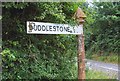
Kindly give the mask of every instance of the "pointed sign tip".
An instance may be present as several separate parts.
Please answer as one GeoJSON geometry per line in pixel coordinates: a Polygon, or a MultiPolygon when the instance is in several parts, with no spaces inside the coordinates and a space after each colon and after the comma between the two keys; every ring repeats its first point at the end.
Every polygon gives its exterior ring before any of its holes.
{"type": "Polygon", "coordinates": [[[86,18],[86,16],[84,12],[83,13],[82,9],[78,7],[78,8],[74,16],[76,18],[86,18]]]}

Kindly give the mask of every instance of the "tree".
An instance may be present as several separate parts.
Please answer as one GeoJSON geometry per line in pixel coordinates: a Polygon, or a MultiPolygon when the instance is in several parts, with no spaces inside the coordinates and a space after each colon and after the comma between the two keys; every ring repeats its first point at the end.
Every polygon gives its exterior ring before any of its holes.
{"type": "Polygon", "coordinates": [[[120,9],[119,9],[120,7],[119,2],[104,2],[98,3],[96,2],[92,5],[94,5],[93,8],[96,12],[95,16],[94,14],[94,19],[95,19],[94,23],[92,23],[90,28],[92,32],[88,38],[89,39],[91,40],[89,42],[87,41],[89,45],[89,48],[91,48],[86,50],[90,50],[101,54],[109,52],[108,53],[110,54],[111,52],[114,53],[118,54],[120,49],[120,45],[119,47],[120,41],[119,36],[120,32],[119,34],[120,30],[119,27],[120,25],[118,24],[120,21],[120,16],[119,18],[120,13],[120,9]]]}

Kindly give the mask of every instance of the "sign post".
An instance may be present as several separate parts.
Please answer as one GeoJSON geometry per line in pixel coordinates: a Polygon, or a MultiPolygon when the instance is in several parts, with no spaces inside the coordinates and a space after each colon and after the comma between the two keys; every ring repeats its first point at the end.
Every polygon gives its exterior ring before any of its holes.
{"type": "Polygon", "coordinates": [[[77,44],[78,48],[77,60],[78,62],[78,79],[81,81],[81,79],[84,80],[85,78],[85,56],[84,43],[84,39],[83,28],[84,18],[86,17],[83,11],[79,8],[78,8],[74,16],[77,20],[79,24],[77,25],[79,26],[75,26],[73,27],[67,24],[59,24],[49,23],[39,22],[27,21],[27,33],[30,34],[73,34],[77,35],[78,45],[77,44]]]}
{"type": "MultiPolygon", "coordinates": [[[[83,33],[78,35],[77,36],[78,46],[77,44],[78,48],[77,60],[78,62],[78,79],[81,81],[81,80],[84,81],[85,79],[85,56],[84,43],[84,34],[83,33]]],[[[77,20],[80,26],[81,25],[83,28],[83,23],[85,22],[84,19],[86,17],[84,13],[81,9],[82,8],[78,8],[75,14],[76,15],[74,15],[77,20]]]]}

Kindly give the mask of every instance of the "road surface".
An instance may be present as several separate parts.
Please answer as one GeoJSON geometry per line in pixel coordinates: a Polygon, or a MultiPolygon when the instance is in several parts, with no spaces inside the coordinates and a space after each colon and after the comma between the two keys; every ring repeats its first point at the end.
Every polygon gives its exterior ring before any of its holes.
{"type": "Polygon", "coordinates": [[[112,77],[116,78],[120,80],[120,66],[119,66],[116,64],[106,63],[92,60],[88,60],[87,58],[86,63],[86,67],[87,67],[92,70],[100,71],[104,73],[105,73],[112,78],[112,77]]]}

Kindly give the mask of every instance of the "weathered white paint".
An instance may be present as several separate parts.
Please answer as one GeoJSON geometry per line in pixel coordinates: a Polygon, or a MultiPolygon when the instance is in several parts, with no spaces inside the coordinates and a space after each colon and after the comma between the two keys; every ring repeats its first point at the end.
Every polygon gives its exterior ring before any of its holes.
{"type": "Polygon", "coordinates": [[[30,34],[74,34],[78,35],[79,34],[83,34],[83,25],[76,26],[72,26],[67,24],[59,24],[49,23],[39,22],[27,21],[27,33],[30,34]],[[31,28],[32,26],[31,31],[29,25],[31,24],[31,28]]]}

